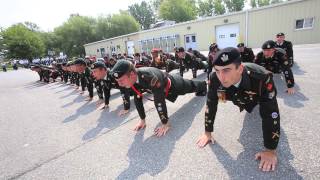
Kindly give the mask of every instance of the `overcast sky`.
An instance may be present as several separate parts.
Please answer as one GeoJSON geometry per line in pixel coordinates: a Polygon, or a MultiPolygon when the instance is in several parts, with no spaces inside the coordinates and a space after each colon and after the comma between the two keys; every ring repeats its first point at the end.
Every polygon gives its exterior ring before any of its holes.
{"type": "Polygon", "coordinates": [[[74,0],[12,0],[0,0],[0,27],[8,27],[16,23],[28,21],[35,23],[44,31],[52,31],[56,27],[60,25],[67,20],[70,14],[79,13],[80,15],[96,17],[103,14],[111,14],[118,13],[120,9],[125,11],[128,7],[128,6],[138,2],[140,3],[143,0],[88,0],[86,1],[74,0]]]}

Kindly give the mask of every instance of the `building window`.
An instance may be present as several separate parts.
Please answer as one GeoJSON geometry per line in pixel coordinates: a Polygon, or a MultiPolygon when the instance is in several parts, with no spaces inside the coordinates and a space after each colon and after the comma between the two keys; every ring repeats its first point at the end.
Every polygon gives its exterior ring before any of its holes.
{"type": "Polygon", "coordinates": [[[196,36],[192,36],[192,42],[196,42],[196,36]]]}
{"type": "Polygon", "coordinates": [[[296,30],[305,29],[309,29],[313,28],[314,19],[313,17],[311,18],[297,19],[295,24],[295,28],[296,30]]]}
{"type": "Polygon", "coordinates": [[[186,38],[186,43],[189,43],[190,41],[190,39],[188,35],[186,38]]]}
{"type": "Polygon", "coordinates": [[[99,49],[97,49],[97,52],[99,52],[99,49]]]}

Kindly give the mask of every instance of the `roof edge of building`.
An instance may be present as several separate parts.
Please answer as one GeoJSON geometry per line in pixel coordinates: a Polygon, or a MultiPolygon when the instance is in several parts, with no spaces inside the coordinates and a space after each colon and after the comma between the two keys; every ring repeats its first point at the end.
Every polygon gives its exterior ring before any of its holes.
{"type": "Polygon", "coordinates": [[[111,40],[120,38],[133,35],[147,32],[156,31],[170,27],[181,26],[181,25],[192,24],[190,23],[205,21],[218,18],[226,17],[235,15],[240,14],[246,13],[247,11],[250,12],[258,11],[275,7],[282,6],[289,4],[292,4],[304,1],[309,1],[307,0],[293,0],[289,1],[273,4],[261,7],[244,10],[238,12],[234,12],[216,16],[211,16],[200,19],[197,19],[189,21],[178,23],[173,25],[150,29],[145,30],[131,33],[106,39],[98,41],[85,44],[82,46],[87,46],[103,42],[109,41],[111,40]]]}

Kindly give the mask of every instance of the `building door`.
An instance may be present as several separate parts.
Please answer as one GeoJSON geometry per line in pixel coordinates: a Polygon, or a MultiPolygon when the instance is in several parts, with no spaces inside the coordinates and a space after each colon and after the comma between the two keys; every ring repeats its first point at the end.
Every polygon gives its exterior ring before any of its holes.
{"type": "Polygon", "coordinates": [[[127,41],[127,52],[128,56],[133,56],[135,52],[134,51],[134,41],[127,41]]]}
{"type": "Polygon", "coordinates": [[[216,43],[218,44],[219,48],[232,47],[236,47],[238,43],[239,31],[239,24],[237,23],[238,24],[233,24],[218,26],[216,26],[216,43]]]}
{"type": "Polygon", "coordinates": [[[191,34],[189,35],[185,35],[185,49],[186,51],[190,48],[194,49],[192,50],[197,50],[197,43],[196,36],[195,34],[191,34]]]}

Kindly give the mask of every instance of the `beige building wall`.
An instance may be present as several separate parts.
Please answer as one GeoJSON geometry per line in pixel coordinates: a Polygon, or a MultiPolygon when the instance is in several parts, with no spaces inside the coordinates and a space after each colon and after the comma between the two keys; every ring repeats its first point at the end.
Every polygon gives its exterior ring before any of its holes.
{"type": "Polygon", "coordinates": [[[215,27],[219,25],[225,25],[230,24],[239,23],[240,29],[240,36],[238,40],[239,42],[243,42],[245,38],[245,13],[244,12],[240,13],[237,13],[233,15],[222,16],[218,18],[208,18],[203,20],[193,21],[187,23],[183,23],[168,27],[152,30],[144,31],[139,34],[141,40],[148,39],[156,38],[165,36],[170,35],[178,34],[180,38],[179,37],[180,43],[177,45],[184,46],[185,44],[185,35],[195,34],[197,39],[198,49],[202,51],[208,50],[209,45],[215,41],[215,27]],[[224,23],[224,19],[228,21],[227,23],[224,23]]]}
{"type": "Polygon", "coordinates": [[[275,40],[275,35],[280,32],[286,33],[286,39],[287,39],[293,42],[293,44],[320,43],[320,29],[319,25],[320,17],[320,0],[305,0],[298,2],[285,4],[265,9],[261,9],[249,11],[248,46],[253,47],[260,47],[267,40],[275,40]],[[314,27],[311,29],[299,30],[295,30],[295,24],[297,19],[305,18],[309,18],[314,16],[314,27]]]}
{"type": "Polygon", "coordinates": [[[201,51],[206,51],[211,43],[216,42],[216,34],[215,30],[217,26],[239,23],[239,35],[237,41],[240,42],[247,42],[249,47],[260,47],[265,40],[275,39],[275,34],[279,32],[283,32],[286,34],[286,38],[295,44],[318,43],[320,42],[320,0],[294,0],[287,3],[279,4],[264,8],[252,9],[248,11],[244,11],[231,14],[214,17],[210,17],[200,20],[196,20],[177,24],[172,26],[148,30],[117,37],[92,43],[85,45],[86,53],[88,55],[100,57],[101,55],[96,49],[105,48],[107,53],[111,54],[111,47],[115,47],[116,49],[115,53],[122,53],[126,52],[126,41],[134,41],[134,46],[135,52],[141,52],[141,40],[144,40],[176,35],[180,36],[176,45],[185,47],[185,35],[194,34],[196,35],[197,43],[197,49],[201,51]],[[309,18],[314,16],[314,25],[312,29],[295,30],[295,24],[297,19],[305,18],[309,18]],[[246,33],[246,19],[248,19],[248,32],[246,33]],[[249,36],[246,38],[246,34],[249,36]]]}

